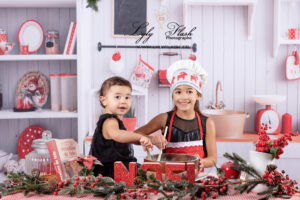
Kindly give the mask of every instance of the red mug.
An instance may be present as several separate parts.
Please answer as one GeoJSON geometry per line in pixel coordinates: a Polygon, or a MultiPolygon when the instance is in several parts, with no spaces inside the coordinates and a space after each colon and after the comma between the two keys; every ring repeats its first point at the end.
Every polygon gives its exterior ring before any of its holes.
{"type": "Polygon", "coordinates": [[[27,55],[28,53],[28,45],[20,45],[20,53],[23,55],[27,55]]]}
{"type": "Polygon", "coordinates": [[[292,29],[288,29],[288,39],[291,40],[299,40],[299,34],[300,30],[299,32],[300,29],[296,28],[290,28],[292,29]]]}

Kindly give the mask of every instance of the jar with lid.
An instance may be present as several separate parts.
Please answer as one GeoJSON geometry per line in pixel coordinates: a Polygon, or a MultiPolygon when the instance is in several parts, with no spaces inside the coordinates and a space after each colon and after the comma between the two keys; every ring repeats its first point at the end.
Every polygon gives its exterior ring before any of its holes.
{"type": "Polygon", "coordinates": [[[47,130],[42,133],[42,139],[38,139],[34,140],[32,146],[34,149],[33,151],[26,155],[25,160],[25,173],[27,174],[31,174],[33,169],[38,169],[40,172],[40,176],[45,176],[43,177],[48,178],[55,177],[56,175],[51,159],[46,143],[51,140],[52,140],[52,136],[51,131],[47,130]]]}
{"type": "Polygon", "coordinates": [[[48,30],[45,35],[46,36],[45,39],[45,48],[46,54],[59,54],[59,35],[58,31],[52,30],[48,30]]]}

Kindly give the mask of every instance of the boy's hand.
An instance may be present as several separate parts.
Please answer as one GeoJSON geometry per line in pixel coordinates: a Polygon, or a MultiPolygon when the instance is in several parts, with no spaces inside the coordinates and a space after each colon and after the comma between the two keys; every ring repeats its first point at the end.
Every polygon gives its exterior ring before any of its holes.
{"type": "Polygon", "coordinates": [[[151,151],[153,150],[153,146],[151,141],[148,137],[142,136],[139,141],[142,146],[143,146],[143,150],[146,151],[148,147],[151,151]]]}
{"type": "Polygon", "coordinates": [[[164,149],[168,142],[167,141],[163,135],[161,134],[154,134],[150,136],[151,140],[151,142],[161,150],[164,149]]]}

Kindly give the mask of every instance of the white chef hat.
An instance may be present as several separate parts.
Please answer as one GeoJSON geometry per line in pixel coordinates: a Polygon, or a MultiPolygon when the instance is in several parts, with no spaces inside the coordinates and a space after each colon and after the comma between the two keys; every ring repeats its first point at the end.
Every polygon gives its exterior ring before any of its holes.
{"type": "Polygon", "coordinates": [[[202,93],[202,87],[206,82],[207,76],[208,76],[206,72],[197,61],[187,59],[185,60],[180,60],[173,63],[167,70],[167,78],[169,82],[171,85],[171,93],[177,86],[182,85],[187,85],[191,86],[197,90],[201,95],[202,93]]]}

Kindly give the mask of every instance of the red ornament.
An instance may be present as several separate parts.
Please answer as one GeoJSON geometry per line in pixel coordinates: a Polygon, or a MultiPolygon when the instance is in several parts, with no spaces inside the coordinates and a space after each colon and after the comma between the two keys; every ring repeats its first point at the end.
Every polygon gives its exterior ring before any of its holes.
{"type": "Polygon", "coordinates": [[[181,172],[185,171],[185,163],[166,163],[165,166],[165,177],[169,179],[175,181],[177,181],[181,182],[181,175],[175,174],[172,172],[181,172]]]}
{"type": "Polygon", "coordinates": [[[119,51],[115,53],[114,53],[112,57],[113,60],[115,61],[119,61],[121,59],[121,55],[119,51]]]}
{"type": "Polygon", "coordinates": [[[156,172],[155,175],[156,173],[156,178],[161,181],[162,181],[162,165],[161,167],[160,163],[146,163],[142,164],[140,168],[146,172],[148,171],[146,170],[151,170],[156,172]]]}
{"type": "Polygon", "coordinates": [[[188,58],[189,59],[195,61],[196,60],[196,56],[194,54],[190,54],[188,58]]]}
{"type": "Polygon", "coordinates": [[[229,179],[238,179],[240,176],[241,172],[231,168],[233,166],[234,166],[236,165],[232,162],[227,162],[223,164],[222,163],[221,169],[223,169],[225,173],[225,177],[229,179]]]}
{"type": "Polygon", "coordinates": [[[137,173],[137,164],[134,162],[130,162],[129,165],[129,172],[126,168],[122,162],[118,161],[114,163],[114,179],[116,183],[119,183],[121,181],[126,182],[124,183],[128,186],[133,186],[133,182],[135,177],[136,177],[137,173]]]}

